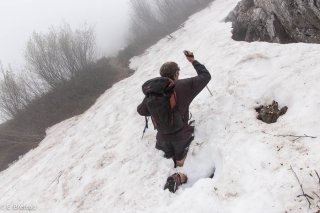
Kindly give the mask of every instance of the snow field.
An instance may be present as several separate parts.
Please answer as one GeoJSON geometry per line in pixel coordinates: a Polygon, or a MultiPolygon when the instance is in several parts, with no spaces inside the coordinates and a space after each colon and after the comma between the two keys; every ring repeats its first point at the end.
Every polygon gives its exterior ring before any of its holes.
{"type": "Polygon", "coordinates": [[[231,24],[221,22],[236,4],[238,0],[216,0],[210,7],[194,15],[186,22],[184,27],[173,34],[173,39],[164,38],[142,55],[132,59],[130,66],[137,71],[133,76],[118,83],[104,93],[86,113],[63,122],[54,126],[47,131],[47,136],[41,143],[39,147],[31,151],[5,171],[0,174],[0,205],[12,202],[23,202],[37,205],[37,212],[172,212],[196,213],[200,212],[245,213],[316,212],[318,199],[313,200],[311,210],[303,197],[296,198],[301,194],[299,186],[290,168],[292,166],[303,184],[306,193],[314,197],[313,192],[320,194],[320,187],[314,174],[314,170],[320,171],[319,139],[283,137],[271,136],[282,134],[319,136],[320,128],[318,110],[320,106],[319,84],[320,78],[320,45],[308,44],[296,44],[282,45],[259,42],[249,43],[232,41],[231,36],[231,24]],[[164,62],[175,61],[181,66],[180,78],[195,76],[193,68],[185,59],[181,52],[186,49],[194,51],[197,60],[205,64],[213,77],[208,86],[213,92],[212,97],[205,88],[194,101],[190,109],[196,122],[196,137],[192,145],[184,169],[173,169],[173,161],[162,157],[162,153],[154,148],[156,132],[150,128],[142,141],[141,137],[145,119],[136,113],[136,106],[141,102],[143,97],[141,86],[145,81],[158,75],[158,70],[164,62]],[[263,104],[270,104],[273,99],[279,102],[280,107],[287,105],[289,111],[274,124],[269,125],[256,120],[254,107],[263,104]],[[174,194],[162,190],[167,176],[177,171],[185,171],[189,177],[189,182],[174,194]],[[205,178],[197,179],[206,175],[214,163],[217,172],[213,179],[205,178]]]}

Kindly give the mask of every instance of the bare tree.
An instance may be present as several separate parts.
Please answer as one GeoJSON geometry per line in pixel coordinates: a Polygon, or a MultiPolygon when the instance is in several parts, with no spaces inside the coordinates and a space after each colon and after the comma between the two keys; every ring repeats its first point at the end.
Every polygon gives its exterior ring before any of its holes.
{"type": "Polygon", "coordinates": [[[174,0],[170,1],[166,0],[157,0],[156,3],[159,13],[161,22],[165,25],[170,29],[176,28],[178,26],[184,22],[190,15],[199,10],[205,7],[211,2],[214,0],[174,0]]]}
{"type": "Polygon", "coordinates": [[[149,1],[145,0],[131,0],[131,4],[133,13],[131,19],[131,32],[133,36],[133,41],[134,39],[143,40],[147,38],[145,37],[151,37],[157,35],[162,29],[162,23],[158,20],[156,16],[155,9],[150,5],[149,1]]]}
{"type": "Polygon", "coordinates": [[[159,0],[157,0],[157,5],[160,18],[160,19],[162,23],[166,28],[169,34],[172,29],[174,29],[186,19],[184,9],[185,7],[186,1],[185,4],[181,4],[181,2],[177,0],[173,1],[159,0]]]}
{"type": "Polygon", "coordinates": [[[40,97],[43,95],[48,92],[49,88],[48,88],[46,83],[37,76],[37,74],[32,72],[28,70],[23,70],[19,77],[21,84],[24,85],[25,90],[30,98],[30,100],[32,100],[40,97]]]}
{"type": "Polygon", "coordinates": [[[146,0],[131,0],[132,11],[131,26],[131,30],[132,36],[131,43],[128,48],[128,52],[135,52],[139,53],[139,49],[145,49],[145,48],[161,38],[169,34],[175,30],[192,14],[208,5],[208,4],[214,0],[155,0],[154,4],[150,4],[150,1],[146,0]],[[134,50],[136,47],[137,51],[134,50]]]}
{"type": "Polygon", "coordinates": [[[66,24],[58,29],[52,27],[47,34],[34,33],[30,39],[27,46],[25,57],[28,64],[28,69],[34,72],[52,88],[55,88],[72,78],[79,72],[86,68],[87,66],[95,60],[95,41],[93,28],[89,27],[84,27],[73,32],[69,25],[66,24]]]}
{"type": "Polygon", "coordinates": [[[0,68],[2,76],[2,79],[0,83],[0,107],[2,111],[7,118],[11,118],[15,116],[18,112],[26,107],[31,100],[31,98],[21,78],[16,78],[10,66],[6,71],[0,63],[0,68]]]}

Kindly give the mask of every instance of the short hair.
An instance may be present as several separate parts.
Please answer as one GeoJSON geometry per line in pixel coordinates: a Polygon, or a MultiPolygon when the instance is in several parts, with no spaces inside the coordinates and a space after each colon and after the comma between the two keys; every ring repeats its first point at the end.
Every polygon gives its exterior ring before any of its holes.
{"type": "Polygon", "coordinates": [[[160,69],[160,75],[163,77],[167,77],[173,80],[174,80],[174,77],[177,71],[181,70],[180,69],[177,63],[173,62],[167,62],[163,64],[160,69]]]}

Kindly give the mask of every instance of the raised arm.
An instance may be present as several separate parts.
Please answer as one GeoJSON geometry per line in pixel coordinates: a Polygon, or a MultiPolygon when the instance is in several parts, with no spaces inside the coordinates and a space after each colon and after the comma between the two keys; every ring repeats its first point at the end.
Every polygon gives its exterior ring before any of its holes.
{"type": "Polygon", "coordinates": [[[198,75],[198,76],[191,78],[191,86],[193,90],[193,93],[194,97],[201,92],[211,79],[211,76],[209,72],[204,65],[200,64],[198,61],[194,60],[192,63],[198,75]]]}
{"type": "Polygon", "coordinates": [[[186,79],[186,80],[190,86],[191,87],[192,99],[198,94],[202,91],[202,90],[208,83],[211,79],[211,76],[209,72],[204,65],[200,64],[197,60],[195,60],[193,52],[187,51],[187,49],[184,53],[188,61],[191,62],[195,69],[198,75],[198,76],[192,78],[186,79]]]}

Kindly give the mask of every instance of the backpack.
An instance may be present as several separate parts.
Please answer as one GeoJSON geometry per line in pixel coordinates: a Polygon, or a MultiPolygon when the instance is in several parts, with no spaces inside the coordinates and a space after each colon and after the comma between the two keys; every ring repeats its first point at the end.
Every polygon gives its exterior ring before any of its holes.
{"type": "MultiPolygon", "coordinates": [[[[184,124],[182,116],[178,110],[176,99],[176,94],[174,90],[175,85],[173,80],[165,77],[158,77],[147,81],[143,84],[142,89],[143,92],[146,96],[146,105],[151,115],[151,117],[154,127],[159,133],[166,134],[171,134],[176,132],[182,128],[184,124]]],[[[147,128],[147,122],[146,125],[147,128]]]]}

